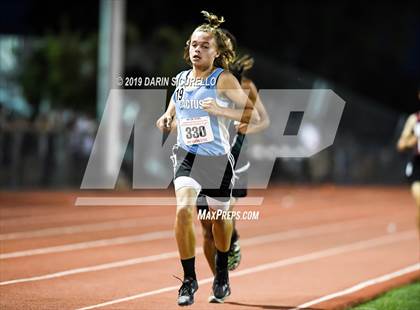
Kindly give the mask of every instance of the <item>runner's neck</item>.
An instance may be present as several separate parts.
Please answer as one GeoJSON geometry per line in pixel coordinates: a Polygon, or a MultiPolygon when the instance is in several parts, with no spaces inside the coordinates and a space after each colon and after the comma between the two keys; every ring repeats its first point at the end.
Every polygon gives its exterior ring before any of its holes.
{"type": "Polygon", "coordinates": [[[191,76],[192,78],[201,79],[205,79],[212,74],[216,67],[212,66],[204,70],[200,70],[199,68],[195,67],[194,66],[191,72],[191,76]]]}

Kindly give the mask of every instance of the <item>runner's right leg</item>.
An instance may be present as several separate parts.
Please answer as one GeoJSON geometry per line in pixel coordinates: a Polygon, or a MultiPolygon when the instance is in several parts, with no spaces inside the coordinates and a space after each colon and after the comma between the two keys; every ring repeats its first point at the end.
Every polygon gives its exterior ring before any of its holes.
{"type": "Polygon", "coordinates": [[[178,293],[178,305],[182,306],[194,304],[194,294],[198,288],[198,285],[195,272],[195,235],[193,221],[193,217],[197,193],[195,189],[191,187],[182,187],[176,191],[177,207],[175,223],[175,234],[182,265],[184,272],[184,278],[183,283],[178,293]]]}

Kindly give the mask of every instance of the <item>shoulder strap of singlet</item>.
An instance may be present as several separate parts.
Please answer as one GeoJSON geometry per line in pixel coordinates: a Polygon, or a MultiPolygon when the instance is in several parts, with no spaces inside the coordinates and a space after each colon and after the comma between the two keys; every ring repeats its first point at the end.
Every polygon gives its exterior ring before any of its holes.
{"type": "Polygon", "coordinates": [[[208,79],[211,78],[216,78],[216,81],[220,75],[224,70],[225,69],[221,68],[217,67],[208,78],[208,79]]]}
{"type": "Polygon", "coordinates": [[[187,79],[188,77],[188,76],[192,70],[193,69],[188,69],[190,70],[186,70],[182,73],[184,73],[183,76],[184,79],[187,79]]]}
{"type": "MultiPolygon", "coordinates": [[[[190,70],[186,70],[179,72],[176,78],[177,84],[178,86],[180,82],[185,81],[192,70],[193,69],[188,69],[190,70]]],[[[206,79],[207,80],[216,79],[216,83],[217,85],[217,81],[220,75],[224,70],[225,69],[221,68],[217,67],[206,79]]]]}
{"type": "Polygon", "coordinates": [[[191,70],[191,69],[187,70],[184,70],[178,73],[176,77],[176,79],[177,87],[179,85],[181,81],[186,79],[188,75],[191,70]]]}

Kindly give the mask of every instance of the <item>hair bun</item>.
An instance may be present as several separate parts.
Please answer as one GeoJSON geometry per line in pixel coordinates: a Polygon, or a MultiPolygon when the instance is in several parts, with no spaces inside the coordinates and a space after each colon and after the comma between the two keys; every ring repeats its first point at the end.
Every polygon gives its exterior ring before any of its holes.
{"type": "Polygon", "coordinates": [[[210,27],[215,28],[219,28],[220,25],[225,21],[223,16],[220,18],[214,14],[208,12],[203,10],[201,12],[204,16],[208,23],[210,27]]]}

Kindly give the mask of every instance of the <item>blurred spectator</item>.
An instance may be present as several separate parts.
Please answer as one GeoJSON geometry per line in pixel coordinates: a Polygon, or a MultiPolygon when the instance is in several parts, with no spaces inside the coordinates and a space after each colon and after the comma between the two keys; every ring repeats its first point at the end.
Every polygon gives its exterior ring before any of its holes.
{"type": "Polygon", "coordinates": [[[42,113],[36,120],[34,126],[36,131],[37,139],[37,154],[38,162],[40,166],[40,184],[43,186],[47,186],[51,185],[51,180],[54,175],[54,171],[56,166],[55,149],[55,142],[57,130],[57,126],[54,113],[42,113]]]}
{"type": "Polygon", "coordinates": [[[69,125],[70,132],[69,135],[69,146],[72,168],[71,184],[75,186],[79,187],[81,183],[83,174],[87,165],[88,160],[93,146],[97,128],[96,120],[85,114],[78,114],[69,125]]]}

